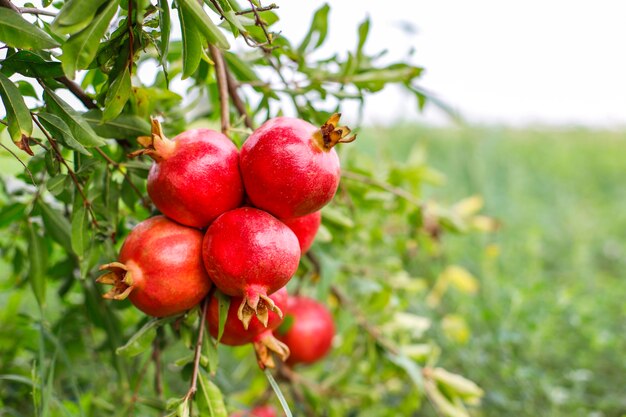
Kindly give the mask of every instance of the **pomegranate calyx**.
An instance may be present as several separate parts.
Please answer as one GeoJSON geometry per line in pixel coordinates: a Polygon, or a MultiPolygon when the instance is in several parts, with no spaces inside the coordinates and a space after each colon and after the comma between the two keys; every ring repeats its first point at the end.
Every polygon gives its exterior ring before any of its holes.
{"type": "Polygon", "coordinates": [[[335,113],[326,121],[314,135],[313,139],[319,148],[327,152],[339,143],[349,143],[356,140],[357,135],[352,133],[351,129],[346,126],[338,126],[341,115],[341,113],[335,113]]]}
{"type": "Polygon", "coordinates": [[[99,271],[108,270],[108,272],[98,278],[95,282],[107,285],[111,285],[114,287],[102,296],[107,299],[125,300],[135,287],[132,275],[127,266],[119,262],[113,262],[99,267],[99,271]]]}
{"type": "Polygon", "coordinates": [[[157,162],[163,161],[173,154],[175,147],[175,142],[167,138],[163,133],[162,127],[160,123],[157,119],[152,118],[151,123],[152,129],[151,136],[141,136],[137,139],[139,143],[144,149],[140,149],[136,151],[129,153],[128,157],[133,158],[142,155],[147,155],[157,162]]]}
{"type": "Polygon", "coordinates": [[[238,311],[237,316],[242,323],[245,329],[247,330],[252,317],[256,316],[259,321],[266,327],[268,326],[269,316],[270,311],[274,312],[282,319],[283,315],[282,311],[268,295],[254,291],[249,291],[240,304],[238,311]]]}
{"type": "Polygon", "coordinates": [[[272,331],[267,331],[254,338],[253,344],[257,358],[257,363],[261,369],[270,368],[275,368],[275,362],[272,353],[275,353],[283,363],[287,360],[290,354],[288,346],[274,337],[272,331]]]}

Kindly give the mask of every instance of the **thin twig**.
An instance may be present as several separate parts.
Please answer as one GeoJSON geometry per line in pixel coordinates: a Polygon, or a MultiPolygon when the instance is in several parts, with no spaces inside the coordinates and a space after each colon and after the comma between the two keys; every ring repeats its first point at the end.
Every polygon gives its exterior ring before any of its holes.
{"type": "Polygon", "coordinates": [[[0,141],[0,147],[4,148],[7,151],[22,165],[30,177],[32,182],[35,187],[37,187],[34,177],[32,173],[26,164],[20,159],[18,155],[13,152],[12,150],[2,143],[0,141]]]}
{"type": "Polygon", "coordinates": [[[228,86],[228,90],[231,98],[239,114],[244,117],[244,122],[246,126],[250,129],[254,130],[254,124],[252,119],[249,113],[247,112],[245,104],[239,95],[238,90],[239,85],[230,72],[225,61],[224,66],[228,86]]]}
{"type": "Polygon", "coordinates": [[[65,76],[56,78],[56,80],[60,82],[67,87],[70,92],[76,97],[89,109],[97,109],[98,107],[94,102],[80,86],[76,83],[65,76]]]}
{"type": "Polygon", "coordinates": [[[35,114],[31,113],[31,117],[48,140],[54,152],[56,157],[66,168],[70,176],[83,200],[83,203],[92,218],[92,223],[95,227],[99,226],[91,203],[88,199],[75,173],[62,155],[56,142],[38,120],[35,114]]]}
{"type": "Polygon", "coordinates": [[[209,297],[207,296],[204,300],[202,304],[200,323],[195,349],[192,376],[190,386],[188,391],[182,401],[190,401],[190,410],[191,408],[191,402],[197,390],[197,383],[199,372],[201,355],[206,315],[208,305],[209,297]]]}
{"type": "Polygon", "coordinates": [[[111,165],[121,173],[133,191],[139,196],[143,206],[147,209],[152,208],[148,200],[145,196],[137,187],[132,181],[130,177],[126,171],[124,171],[119,163],[113,160],[103,151],[99,148],[97,146],[94,150],[104,158],[107,163],[111,165]]]}
{"type": "Polygon", "coordinates": [[[19,12],[19,8],[16,6],[12,4],[10,0],[0,0],[0,7],[8,8],[14,10],[14,11],[19,12]]]}
{"type": "Polygon", "coordinates": [[[230,127],[229,96],[228,85],[223,57],[220,50],[210,43],[209,48],[215,65],[216,79],[217,80],[221,114],[221,130],[225,135],[229,134],[230,127]]]}
{"type": "Polygon", "coordinates": [[[236,15],[243,15],[252,13],[259,12],[267,11],[280,8],[279,7],[279,6],[273,3],[268,6],[260,7],[259,7],[252,9],[248,9],[240,11],[235,12],[236,15]]]}
{"type": "Polygon", "coordinates": [[[51,11],[44,10],[35,8],[25,7],[21,7],[23,8],[18,8],[18,11],[23,14],[27,14],[42,15],[48,16],[55,17],[57,14],[51,11]]]}
{"type": "Polygon", "coordinates": [[[251,6],[252,13],[255,15],[255,24],[261,28],[270,46],[272,43],[272,38],[270,34],[268,33],[266,25],[261,18],[258,12],[257,8],[252,0],[248,0],[251,6]]]}
{"type": "Polygon", "coordinates": [[[358,173],[351,171],[342,171],[342,177],[348,179],[358,181],[368,185],[372,185],[385,190],[397,196],[402,198],[411,203],[419,207],[423,207],[424,203],[407,191],[403,189],[358,173]]]}

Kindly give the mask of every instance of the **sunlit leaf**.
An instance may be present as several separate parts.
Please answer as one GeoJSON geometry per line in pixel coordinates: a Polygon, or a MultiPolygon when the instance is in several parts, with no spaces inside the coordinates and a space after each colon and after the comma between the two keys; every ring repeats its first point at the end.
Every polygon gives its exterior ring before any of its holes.
{"type": "Polygon", "coordinates": [[[27,21],[18,13],[6,7],[0,7],[0,41],[9,46],[22,49],[27,49],[38,50],[55,48],[59,45],[53,38],[37,26],[27,21]]]}

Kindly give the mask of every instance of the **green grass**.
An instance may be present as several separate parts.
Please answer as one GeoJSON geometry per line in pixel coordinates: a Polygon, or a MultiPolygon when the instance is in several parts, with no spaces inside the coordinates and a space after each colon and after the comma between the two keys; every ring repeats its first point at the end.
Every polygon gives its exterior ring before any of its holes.
{"type": "Polygon", "coordinates": [[[390,132],[379,130],[368,131],[361,146],[379,148],[402,161],[415,141],[426,146],[430,165],[447,175],[446,185],[430,192],[440,200],[451,202],[473,194],[481,194],[486,200],[485,212],[503,222],[501,230],[494,235],[478,235],[446,238],[447,261],[465,266],[480,279],[481,287],[478,295],[472,296],[449,292],[439,312],[461,314],[469,324],[473,335],[465,345],[448,340],[443,333],[438,335],[444,348],[442,359],[445,366],[477,381],[487,392],[481,416],[626,416],[626,137],[623,132],[598,132],[579,129],[563,130],[515,130],[492,128],[438,129],[399,127],[390,132]],[[493,257],[495,247],[500,255],[493,257]]]}

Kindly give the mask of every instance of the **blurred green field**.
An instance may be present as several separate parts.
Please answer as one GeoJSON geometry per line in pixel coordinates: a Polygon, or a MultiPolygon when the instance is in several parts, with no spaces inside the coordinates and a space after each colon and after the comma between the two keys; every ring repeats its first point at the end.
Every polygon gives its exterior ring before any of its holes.
{"type": "Polygon", "coordinates": [[[469,325],[471,336],[465,344],[449,340],[443,332],[437,335],[444,350],[442,357],[445,366],[478,382],[486,391],[482,416],[621,416],[626,415],[626,201],[626,138],[623,132],[578,130],[516,130],[492,128],[433,129],[402,126],[392,130],[372,129],[363,134],[360,146],[372,152],[388,153],[401,162],[416,142],[425,146],[430,165],[446,175],[445,187],[429,190],[430,195],[449,203],[473,194],[481,194],[485,200],[485,212],[502,221],[502,229],[494,235],[446,236],[446,262],[464,266],[480,279],[480,290],[473,296],[449,291],[437,311],[443,315],[452,313],[461,315],[469,325]]]}

